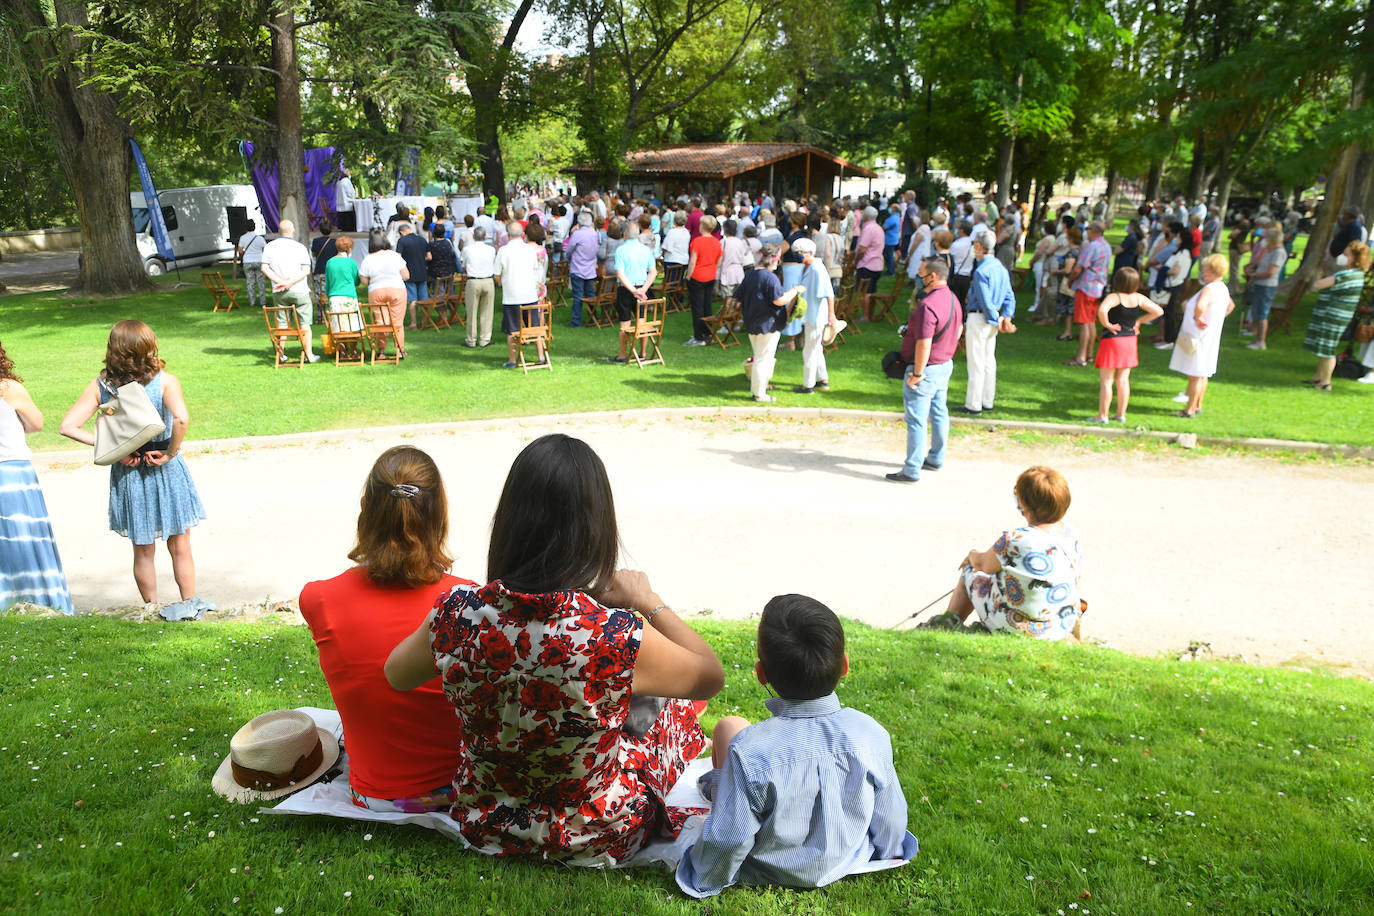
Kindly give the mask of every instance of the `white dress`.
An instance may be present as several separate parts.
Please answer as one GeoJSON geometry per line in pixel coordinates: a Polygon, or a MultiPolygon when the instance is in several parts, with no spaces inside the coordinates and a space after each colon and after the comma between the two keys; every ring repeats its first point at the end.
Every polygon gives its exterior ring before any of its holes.
{"type": "Polygon", "coordinates": [[[1184,307],[1179,335],[1187,334],[1198,338],[1199,344],[1195,352],[1191,354],[1185,352],[1181,344],[1174,346],[1170,362],[1170,368],[1187,376],[1209,378],[1216,373],[1224,319],[1231,300],[1225,281],[1215,280],[1205,286],[1190,298],[1184,307]],[[1207,329],[1199,329],[1195,319],[1195,311],[1198,299],[1206,290],[1212,290],[1205,318],[1207,329]]]}

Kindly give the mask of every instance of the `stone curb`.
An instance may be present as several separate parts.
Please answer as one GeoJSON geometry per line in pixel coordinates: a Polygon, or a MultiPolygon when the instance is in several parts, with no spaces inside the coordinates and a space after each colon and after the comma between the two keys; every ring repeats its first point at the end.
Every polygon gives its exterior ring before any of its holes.
{"type": "MultiPolygon", "coordinates": [[[[896,423],[903,420],[902,412],[816,407],[756,407],[740,405],[710,405],[698,407],[666,407],[439,422],[405,425],[349,428],[259,436],[248,436],[196,441],[187,448],[191,455],[254,448],[320,444],[354,438],[381,438],[458,432],[464,429],[516,425],[543,425],[587,420],[602,421],[614,420],[627,421],[686,419],[702,417],[813,419],[846,419],[896,423]]],[[[950,417],[954,425],[992,430],[1023,430],[1065,435],[1087,435],[1117,438],[1126,437],[1157,440],[1189,449],[1202,445],[1355,458],[1374,459],[1374,447],[1360,447],[1294,440],[1200,436],[1190,433],[1030,421],[950,417]]],[[[32,461],[41,467],[64,462],[89,460],[89,449],[35,452],[32,461]]]]}

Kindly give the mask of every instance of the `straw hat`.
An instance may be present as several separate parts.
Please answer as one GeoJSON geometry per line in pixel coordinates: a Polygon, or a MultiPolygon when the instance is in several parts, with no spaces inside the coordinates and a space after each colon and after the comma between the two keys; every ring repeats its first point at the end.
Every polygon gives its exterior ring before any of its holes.
{"type": "Polygon", "coordinates": [[[305,787],[316,780],[335,764],[339,755],[339,744],[330,731],[317,727],[311,716],[296,710],[276,710],[257,716],[237,731],[230,740],[230,753],[220,765],[212,780],[212,788],[218,794],[238,803],[279,798],[305,787]]]}
{"type": "Polygon", "coordinates": [[[830,346],[834,341],[837,335],[842,332],[848,327],[848,323],[842,319],[838,319],[833,326],[829,324],[824,325],[822,329],[822,342],[824,346],[830,346]]]}

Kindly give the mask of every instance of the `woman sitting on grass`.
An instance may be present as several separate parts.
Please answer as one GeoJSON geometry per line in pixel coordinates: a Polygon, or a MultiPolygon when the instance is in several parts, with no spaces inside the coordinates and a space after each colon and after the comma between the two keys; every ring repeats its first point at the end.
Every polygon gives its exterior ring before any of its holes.
{"type": "Polygon", "coordinates": [[[531,442],[514,461],[493,518],[486,586],[458,586],[442,597],[430,618],[395,648],[384,669],[391,686],[403,690],[429,683],[438,671],[462,731],[451,813],[466,845],[491,855],[524,855],[579,864],[614,865],[632,857],[650,838],[676,834],[693,810],[666,808],[664,798],[705,744],[692,700],[706,700],[722,689],[724,672],[715,654],[652,590],[644,573],[615,569],[619,546],[613,498],[603,463],[585,443],[564,435],[548,435],[531,442]],[[653,697],[679,698],[656,702],[643,723],[631,723],[631,692],[638,708],[653,697]]]}
{"type": "Polygon", "coordinates": [[[383,665],[392,648],[422,622],[439,597],[456,586],[473,583],[447,574],[452,561],[447,552],[448,504],[439,471],[428,454],[408,445],[387,449],[374,464],[363,487],[355,544],[348,557],[359,564],[332,579],[307,583],[298,603],[318,648],[320,665],[341,718],[349,760],[349,786],[355,806],[382,811],[447,811],[454,801],[452,779],[457,763],[462,730],[437,682],[406,693],[392,689],[383,675],[383,665]]]}
{"type": "Polygon", "coordinates": [[[1033,466],[1019,475],[1014,490],[1017,507],[1028,524],[1003,533],[987,551],[972,550],[961,565],[960,577],[946,613],[934,619],[927,625],[960,627],[972,612],[988,630],[1011,629],[1040,639],[1059,640],[1074,634],[1081,613],[1079,585],[1082,558],[1075,529],[1063,520],[1071,501],[1068,483],[1060,473],[1049,467],[1033,466]]]}
{"type": "Polygon", "coordinates": [[[1304,382],[1321,390],[1329,390],[1342,335],[1348,326],[1357,308],[1364,284],[1364,275],[1370,266],[1371,258],[1369,246],[1357,241],[1349,243],[1342,255],[1346,262],[1341,266],[1339,257],[1335,273],[1314,282],[1312,289],[1319,293],[1302,347],[1318,357],[1316,376],[1304,382]]]}

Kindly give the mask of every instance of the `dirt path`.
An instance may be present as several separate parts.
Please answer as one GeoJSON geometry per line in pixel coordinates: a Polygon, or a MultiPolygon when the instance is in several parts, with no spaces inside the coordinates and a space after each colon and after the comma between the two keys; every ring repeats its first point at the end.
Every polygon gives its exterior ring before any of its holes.
{"type": "MultiPolygon", "coordinates": [[[[1374,673],[1374,628],[1363,602],[1363,576],[1354,563],[1374,509],[1374,468],[1326,463],[1290,464],[1271,459],[1092,451],[1061,444],[1026,446],[998,434],[968,433],[955,438],[947,467],[912,486],[889,484],[881,475],[899,466],[905,436],[901,424],[845,420],[629,418],[477,422],[412,431],[389,430],[193,445],[186,454],[211,519],[193,534],[202,595],[224,606],[265,606],[293,599],[305,581],[334,575],[347,566],[361,483],[379,451],[404,441],[431,452],[444,473],[451,506],[456,574],[482,579],[491,516],[511,459],[534,436],[558,430],[584,438],[600,452],[612,475],[627,564],[645,569],[661,594],[681,608],[731,617],[754,615],[772,595],[791,590],[815,595],[843,615],[892,626],[954,585],[956,566],[970,548],[986,548],[1003,528],[1018,523],[1011,492],[1016,475],[1031,463],[1051,463],[1067,475],[1075,497],[1069,519],[1078,526],[1086,554],[1084,594],[1092,604],[1084,635],[1132,652],[1180,654],[1193,641],[1209,643],[1213,654],[1275,664],[1314,664],[1374,673]]],[[[128,542],[106,530],[107,474],[83,453],[42,454],[37,462],[78,610],[135,603],[128,542]]],[[[165,552],[158,557],[163,601],[176,599],[165,552]]]]}

